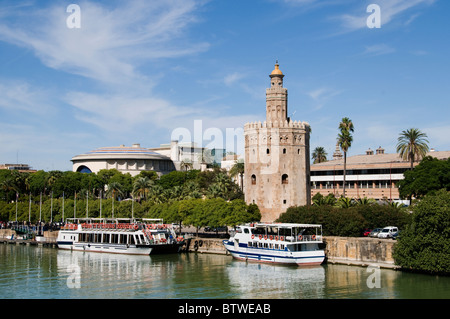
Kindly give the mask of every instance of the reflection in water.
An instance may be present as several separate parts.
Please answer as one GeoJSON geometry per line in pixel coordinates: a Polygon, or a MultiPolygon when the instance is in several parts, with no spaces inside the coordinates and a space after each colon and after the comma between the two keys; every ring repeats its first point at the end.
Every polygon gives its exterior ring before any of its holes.
{"type": "Polygon", "coordinates": [[[19,298],[92,298],[154,298],[163,299],[174,298],[267,299],[376,298],[450,298],[450,277],[440,277],[407,273],[386,269],[376,269],[376,273],[365,267],[326,264],[309,268],[302,267],[252,263],[233,260],[230,256],[201,254],[176,254],[170,255],[136,256],[60,250],[49,248],[9,245],[0,245],[0,299],[19,298]]]}
{"type": "Polygon", "coordinates": [[[266,298],[270,299],[303,298],[322,298],[325,285],[325,271],[322,266],[308,267],[286,266],[280,265],[253,263],[248,263],[241,261],[232,261],[226,269],[230,280],[230,284],[240,298],[266,298]]]}

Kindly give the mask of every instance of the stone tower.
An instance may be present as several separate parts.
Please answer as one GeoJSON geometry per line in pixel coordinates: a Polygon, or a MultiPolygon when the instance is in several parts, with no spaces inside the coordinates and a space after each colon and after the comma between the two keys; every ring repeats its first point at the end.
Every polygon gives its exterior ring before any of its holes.
{"type": "Polygon", "coordinates": [[[287,102],[287,89],[283,87],[284,74],[280,71],[278,61],[270,76],[270,88],[266,88],[266,122],[258,122],[246,123],[244,127],[245,147],[245,198],[247,203],[254,203],[258,205],[262,215],[262,222],[273,222],[290,206],[310,205],[310,153],[309,138],[310,126],[307,122],[293,121],[288,117],[287,102]]]}

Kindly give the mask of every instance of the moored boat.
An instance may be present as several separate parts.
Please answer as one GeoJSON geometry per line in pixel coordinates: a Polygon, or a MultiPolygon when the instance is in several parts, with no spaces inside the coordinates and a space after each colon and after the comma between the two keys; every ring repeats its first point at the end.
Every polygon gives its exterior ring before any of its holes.
{"type": "Polygon", "coordinates": [[[322,243],[322,225],[310,224],[276,223],[255,223],[240,226],[233,232],[228,240],[224,240],[223,243],[228,252],[235,258],[240,260],[286,264],[309,265],[319,265],[325,260],[325,251],[318,245],[322,243]]]}
{"type": "Polygon", "coordinates": [[[85,218],[73,219],[67,219],[67,223],[63,226],[59,232],[57,240],[58,248],[82,251],[145,255],[161,253],[174,253],[179,251],[184,243],[183,237],[177,237],[171,225],[163,224],[162,220],[142,219],[142,220],[122,218],[111,219],[103,218],[85,218]]]}

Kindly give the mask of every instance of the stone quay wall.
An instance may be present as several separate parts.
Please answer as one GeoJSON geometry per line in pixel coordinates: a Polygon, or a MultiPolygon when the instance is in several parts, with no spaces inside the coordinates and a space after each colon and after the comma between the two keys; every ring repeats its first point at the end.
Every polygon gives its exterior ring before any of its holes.
{"type": "MultiPolygon", "coordinates": [[[[344,237],[324,236],[326,263],[365,266],[373,265],[382,268],[390,268],[394,269],[398,268],[395,264],[392,255],[394,245],[397,241],[390,239],[384,239],[360,237],[344,237]]],[[[220,254],[228,254],[222,242],[223,239],[211,238],[196,238],[192,238],[187,249],[190,252],[220,254]]]]}

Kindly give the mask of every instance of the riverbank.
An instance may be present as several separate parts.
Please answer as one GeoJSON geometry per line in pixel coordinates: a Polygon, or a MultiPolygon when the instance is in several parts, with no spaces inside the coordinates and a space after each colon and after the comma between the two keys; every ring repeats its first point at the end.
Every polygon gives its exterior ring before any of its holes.
{"type": "MultiPolygon", "coordinates": [[[[380,268],[399,269],[399,266],[396,265],[392,256],[393,248],[397,241],[390,239],[384,239],[361,237],[346,237],[324,236],[324,243],[326,259],[326,263],[359,266],[379,266],[380,268]]],[[[187,242],[186,252],[205,254],[210,254],[229,255],[222,242],[224,238],[208,237],[197,237],[190,233],[190,238],[187,242]]],[[[36,245],[40,245],[52,247],[56,247],[56,239],[59,231],[45,231],[43,237],[38,237],[35,239],[23,239],[12,230],[3,228],[0,232],[0,243],[11,244],[36,245]]],[[[208,235],[214,236],[212,233],[208,235]]]]}
{"type": "MultiPolygon", "coordinates": [[[[324,237],[326,263],[339,264],[368,267],[369,265],[374,266],[379,266],[380,268],[399,269],[399,266],[395,265],[392,255],[393,247],[397,241],[390,239],[367,238],[365,237],[358,238],[348,237],[331,237],[324,237]]],[[[190,241],[186,251],[190,252],[229,255],[222,243],[223,239],[213,238],[194,237],[190,241]]]]}

